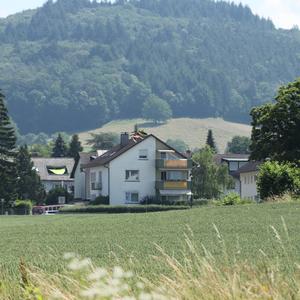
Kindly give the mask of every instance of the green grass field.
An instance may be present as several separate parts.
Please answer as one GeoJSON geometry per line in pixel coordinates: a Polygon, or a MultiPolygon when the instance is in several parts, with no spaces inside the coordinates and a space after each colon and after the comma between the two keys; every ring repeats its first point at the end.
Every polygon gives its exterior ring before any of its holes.
{"type": "Polygon", "coordinates": [[[114,121],[106,124],[102,127],[95,130],[79,133],[80,139],[86,147],[86,142],[90,137],[90,133],[109,132],[113,132],[118,134],[125,131],[132,132],[135,124],[139,124],[139,129],[144,129],[147,133],[151,133],[166,141],[169,139],[181,139],[192,149],[202,147],[205,145],[208,130],[212,129],[219,151],[224,152],[228,142],[232,139],[232,137],[237,135],[250,137],[251,133],[251,127],[247,125],[225,121],[219,118],[193,119],[189,118],[179,118],[170,120],[165,124],[155,125],[150,123],[145,120],[141,119],[124,120],[114,121]]]}
{"type": "Polygon", "coordinates": [[[300,217],[300,204],[265,204],[263,205],[249,205],[230,207],[203,207],[185,211],[175,211],[159,213],[107,215],[64,215],[50,216],[0,217],[0,247],[1,251],[0,262],[2,269],[5,273],[9,272],[13,279],[18,279],[18,265],[21,257],[26,263],[40,267],[47,272],[59,271],[64,267],[63,254],[67,252],[75,252],[84,257],[90,257],[95,264],[106,267],[118,265],[136,272],[140,275],[155,280],[160,272],[164,272],[163,266],[153,259],[153,255],[159,255],[156,244],[162,247],[167,253],[180,259],[185,248],[184,233],[189,233],[188,226],[193,232],[192,240],[198,245],[202,244],[216,256],[223,254],[213,223],[219,229],[225,241],[229,254],[242,260],[247,259],[254,262],[259,258],[259,248],[275,259],[279,245],[270,226],[273,225],[284,239],[284,233],[281,217],[283,217],[289,230],[291,243],[295,248],[294,255],[300,259],[300,217]]]}

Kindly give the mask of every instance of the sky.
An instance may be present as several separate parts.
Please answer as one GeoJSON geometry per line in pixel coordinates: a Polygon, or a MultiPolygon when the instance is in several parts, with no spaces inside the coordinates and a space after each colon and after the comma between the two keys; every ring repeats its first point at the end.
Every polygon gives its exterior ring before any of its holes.
{"type": "MultiPolygon", "coordinates": [[[[251,8],[253,12],[261,16],[268,17],[273,21],[276,27],[284,28],[289,29],[293,27],[293,25],[298,25],[300,28],[300,0],[232,0],[233,2],[247,4],[251,8]]],[[[0,17],[5,17],[11,14],[30,8],[35,8],[42,5],[46,0],[0,0],[0,17]]]]}

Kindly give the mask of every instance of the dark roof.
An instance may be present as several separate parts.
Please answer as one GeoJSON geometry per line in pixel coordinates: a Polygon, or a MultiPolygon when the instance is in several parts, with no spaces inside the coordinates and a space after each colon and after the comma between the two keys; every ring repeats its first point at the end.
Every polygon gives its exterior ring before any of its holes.
{"type": "Polygon", "coordinates": [[[89,163],[92,159],[92,157],[96,157],[97,156],[97,152],[85,153],[87,152],[80,152],[76,159],[75,160],[74,166],[71,173],[71,178],[74,178],[76,170],[78,166],[79,162],[81,162],[81,164],[85,164],[89,163]]]}
{"type": "Polygon", "coordinates": [[[129,141],[127,145],[123,146],[119,144],[112,148],[102,155],[90,162],[86,164],[82,164],[80,165],[84,168],[89,168],[104,165],[108,163],[127,151],[150,137],[153,137],[165,145],[170,149],[173,150],[183,158],[186,158],[186,156],[176,150],[152,134],[150,134],[146,136],[141,136],[138,138],[131,138],[129,141]]]}
{"type": "Polygon", "coordinates": [[[216,154],[214,158],[214,159],[217,164],[221,164],[224,161],[236,160],[237,161],[242,160],[240,161],[249,160],[249,154],[235,154],[229,153],[227,154],[216,154]]]}
{"type": "Polygon", "coordinates": [[[32,158],[32,161],[36,170],[42,181],[72,181],[71,176],[70,177],[75,162],[73,158],[32,158]],[[52,168],[66,168],[66,174],[62,175],[56,175],[49,173],[49,167],[52,168]]]}
{"type": "Polygon", "coordinates": [[[249,161],[249,162],[240,168],[237,172],[238,176],[239,175],[243,173],[254,172],[259,170],[259,166],[263,163],[260,161],[249,161]]]}

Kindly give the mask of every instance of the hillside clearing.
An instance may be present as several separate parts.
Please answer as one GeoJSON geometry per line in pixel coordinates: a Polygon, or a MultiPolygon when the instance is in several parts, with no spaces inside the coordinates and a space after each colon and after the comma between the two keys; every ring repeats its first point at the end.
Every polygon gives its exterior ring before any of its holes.
{"type": "Polygon", "coordinates": [[[243,124],[229,122],[219,118],[196,119],[186,118],[170,119],[166,124],[157,125],[157,126],[142,119],[122,120],[109,122],[100,128],[85,132],[81,132],[79,135],[80,139],[85,147],[87,147],[87,141],[90,137],[90,133],[111,132],[118,133],[126,131],[132,132],[135,124],[138,124],[140,129],[142,129],[149,133],[153,134],[165,141],[169,139],[181,139],[192,149],[201,147],[205,145],[208,130],[212,129],[216,143],[220,152],[224,152],[228,143],[232,138],[232,137],[237,135],[250,137],[251,131],[251,126],[243,124]]]}

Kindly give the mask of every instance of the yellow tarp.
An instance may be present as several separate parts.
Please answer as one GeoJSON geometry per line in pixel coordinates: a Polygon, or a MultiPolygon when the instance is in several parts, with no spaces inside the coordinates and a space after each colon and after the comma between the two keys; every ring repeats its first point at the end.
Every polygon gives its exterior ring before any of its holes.
{"type": "Polygon", "coordinates": [[[64,175],[66,173],[66,169],[64,168],[62,169],[49,169],[47,170],[55,175],[64,175]]]}

